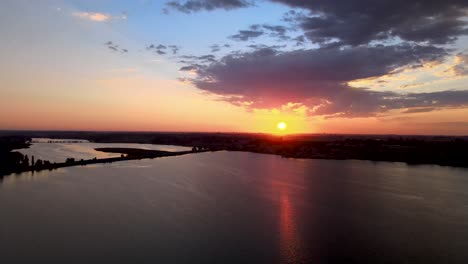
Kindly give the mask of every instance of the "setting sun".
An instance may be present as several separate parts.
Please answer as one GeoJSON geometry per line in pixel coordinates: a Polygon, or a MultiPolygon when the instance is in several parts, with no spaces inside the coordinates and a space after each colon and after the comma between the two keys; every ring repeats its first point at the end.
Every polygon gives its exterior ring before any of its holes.
{"type": "Polygon", "coordinates": [[[287,124],[284,122],[279,122],[277,125],[277,129],[278,129],[282,131],[283,131],[287,128],[287,124]]]}

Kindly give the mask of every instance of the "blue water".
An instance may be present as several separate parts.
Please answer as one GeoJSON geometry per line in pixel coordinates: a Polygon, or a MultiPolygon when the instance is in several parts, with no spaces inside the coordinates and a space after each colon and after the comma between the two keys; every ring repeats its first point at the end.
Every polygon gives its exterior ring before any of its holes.
{"type": "Polygon", "coordinates": [[[285,159],[277,156],[237,152],[215,152],[109,164],[67,168],[50,172],[28,173],[5,177],[0,184],[0,257],[3,263],[308,263],[446,263],[468,263],[468,169],[434,166],[410,166],[400,163],[357,161],[311,160],[285,159]]]}

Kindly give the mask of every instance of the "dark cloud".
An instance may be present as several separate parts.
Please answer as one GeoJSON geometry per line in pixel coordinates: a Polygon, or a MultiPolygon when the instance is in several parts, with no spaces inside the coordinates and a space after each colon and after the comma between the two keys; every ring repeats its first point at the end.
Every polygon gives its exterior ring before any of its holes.
{"type": "Polygon", "coordinates": [[[182,55],[178,57],[185,60],[192,60],[197,58],[197,56],[191,55],[182,55]]]}
{"type": "Polygon", "coordinates": [[[198,70],[203,67],[203,66],[195,64],[187,66],[185,66],[182,67],[178,70],[181,71],[194,71],[198,70]]]}
{"type": "Polygon", "coordinates": [[[272,32],[274,32],[278,34],[285,34],[287,32],[287,28],[283,26],[278,25],[274,26],[266,24],[261,26],[263,27],[263,28],[268,30],[272,32]]]}
{"type": "Polygon", "coordinates": [[[466,14],[468,6],[468,0],[449,0],[445,1],[435,0],[417,0],[413,1],[399,0],[382,0],[377,2],[369,0],[350,0],[345,2],[334,0],[316,0],[312,1],[294,0],[272,0],[272,1],[286,4],[292,7],[299,7],[310,11],[310,15],[294,12],[286,15],[286,20],[298,22],[308,38],[315,43],[324,43],[336,41],[344,45],[355,45],[366,44],[374,40],[387,40],[397,37],[407,41],[426,42],[437,44],[443,44],[451,42],[461,35],[468,33],[467,28],[466,14]]]}
{"type": "Polygon", "coordinates": [[[346,81],[383,75],[396,68],[412,63],[416,63],[422,60],[437,60],[447,53],[440,48],[414,45],[380,46],[372,47],[360,47],[344,49],[320,49],[300,50],[280,53],[273,48],[261,48],[251,52],[244,53],[239,57],[227,56],[211,66],[209,71],[205,73],[217,77],[242,80],[251,79],[260,80],[266,82],[270,81],[283,84],[305,80],[321,80],[346,81]]]}
{"type": "Polygon", "coordinates": [[[413,93],[401,94],[393,92],[374,92],[367,90],[352,88],[348,88],[338,95],[333,97],[330,104],[326,103],[311,114],[325,115],[331,117],[362,117],[371,116],[391,110],[402,109],[408,109],[403,112],[405,113],[427,112],[445,108],[453,108],[468,107],[468,91],[459,90],[455,91],[450,90],[437,92],[425,93],[413,93]]]}
{"type": "Polygon", "coordinates": [[[107,46],[108,49],[111,50],[115,52],[124,53],[128,53],[128,49],[123,48],[119,47],[120,46],[116,44],[111,41],[107,41],[107,42],[103,44],[106,46],[107,46]]]}
{"type": "Polygon", "coordinates": [[[213,55],[204,55],[196,57],[197,60],[204,62],[215,62],[215,56],[213,55]]]}
{"type": "Polygon", "coordinates": [[[180,46],[174,45],[170,45],[168,46],[170,50],[171,50],[173,55],[176,55],[181,48],[180,46]]]}
{"type": "Polygon", "coordinates": [[[216,44],[212,45],[210,47],[212,53],[214,53],[220,51],[221,49],[220,45],[216,44]]]}
{"type": "Polygon", "coordinates": [[[119,51],[117,47],[113,46],[108,46],[108,48],[114,51],[118,52],[119,51]]]}
{"type": "MultiPolygon", "coordinates": [[[[468,34],[468,0],[417,0],[413,1],[393,0],[351,0],[347,1],[329,0],[271,0],[298,9],[290,11],[282,18],[290,27],[261,24],[252,25],[246,30],[241,30],[230,38],[237,41],[249,41],[262,36],[274,37],[278,40],[292,41],[296,46],[303,46],[300,50],[286,51],[280,46],[268,46],[260,44],[248,45],[253,51],[234,51],[220,59],[199,57],[183,58],[186,65],[181,70],[197,72],[197,78],[184,78],[202,90],[219,96],[230,103],[260,109],[269,109],[292,103],[296,106],[306,106],[310,114],[331,117],[373,116],[392,110],[401,110],[406,113],[427,112],[447,108],[468,107],[468,91],[444,91],[424,93],[410,93],[373,91],[365,87],[355,88],[348,85],[350,81],[367,78],[376,78],[388,74],[396,74],[406,69],[420,68],[427,61],[443,61],[451,51],[439,45],[450,44],[459,37],[468,34]],[[319,48],[305,49],[306,42],[319,43],[319,48]],[[296,36],[290,36],[289,32],[300,30],[296,36]]],[[[195,11],[219,8],[230,9],[250,6],[251,2],[198,0],[173,3],[172,7],[188,13],[195,11]]],[[[467,76],[467,54],[458,54],[454,66],[448,70],[452,75],[467,76]]],[[[211,46],[212,52],[217,52],[220,46],[211,46]]]]}
{"type": "Polygon", "coordinates": [[[240,31],[236,34],[229,37],[230,39],[238,41],[246,41],[259,37],[264,34],[264,32],[260,30],[238,30],[240,31]]]}
{"type": "Polygon", "coordinates": [[[229,48],[232,46],[228,44],[215,44],[210,46],[209,47],[212,53],[213,53],[223,50],[221,49],[229,48]]]}
{"type": "Polygon", "coordinates": [[[263,27],[262,28],[267,31],[269,36],[272,37],[276,38],[279,40],[285,41],[290,39],[290,38],[287,34],[287,33],[289,29],[287,27],[279,25],[271,25],[265,24],[261,26],[263,27]]]}
{"type": "Polygon", "coordinates": [[[286,34],[290,29],[284,26],[278,25],[273,25],[265,24],[261,25],[259,24],[255,24],[250,26],[248,30],[241,30],[236,34],[229,37],[231,39],[238,41],[246,41],[265,35],[275,38],[281,41],[286,41],[292,39],[286,34]]]}
{"type": "Polygon", "coordinates": [[[184,1],[170,1],[166,4],[168,8],[177,10],[181,12],[188,13],[204,10],[224,9],[227,10],[251,6],[253,5],[252,1],[240,0],[188,0],[184,1]]]}
{"type": "MultiPolygon", "coordinates": [[[[272,45],[270,46],[262,44],[252,44],[247,46],[255,51],[257,51],[257,54],[261,54],[268,53],[275,54],[277,53],[279,49],[285,48],[288,46],[286,45],[272,45]]],[[[240,56],[242,56],[242,53],[240,53],[240,56]]],[[[237,55],[239,55],[238,53],[237,55]]]]}
{"type": "Polygon", "coordinates": [[[200,71],[200,70],[205,68],[209,65],[215,62],[216,62],[216,57],[213,55],[210,54],[206,55],[199,56],[191,55],[183,55],[178,57],[182,60],[178,60],[180,61],[178,62],[186,65],[182,67],[178,70],[180,71],[200,71]]]}
{"type": "MultiPolygon", "coordinates": [[[[270,0],[270,1],[284,4],[294,8],[301,8],[307,12],[289,11],[283,19],[300,27],[308,38],[315,43],[324,44],[335,41],[341,45],[356,45],[367,44],[373,41],[383,41],[398,38],[406,41],[423,42],[434,44],[445,44],[456,40],[458,36],[468,34],[466,17],[468,9],[468,1],[464,0],[381,0],[377,1],[369,0],[348,0],[344,2],[340,0],[316,0],[312,1],[298,0],[270,0]]],[[[238,0],[189,0],[184,2],[178,1],[171,1],[167,5],[180,11],[188,13],[201,10],[211,10],[219,8],[232,9],[252,6],[253,2],[238,0]]],[[[260,31],[248,30],[232,36],[238,40],[247,40],[261,35],[260,31]]],[[[284,29],[271,27],[272,30],[282,30],[284,29]]]]}
{"type": "Polygon", "coordinates": [[[303,35],[299,35],[301,36],[297,36],[296,38],[292,38],[294,39],[292,40],[296,42],[296,46],[301,46],[305,44],[306,42],[306,37],[303,35]]]}
{"type": "Polygon", "coordinates": [[[291,103],[308,106],[311,115],[322,115],[331,117],[342,116],[369,116],[395,109],[416,108],[429,108],[460,107],[468,105],[468,91],[448,91],[428,93],[411,93],[403,94],[392,92],[378,92],[363,88],[354,88],[347,85],[349,81],[380,76],[394,72],[395,69],[409,65],[419,65],[424,61],[441,60],[447,52],[438,47],[402,44],[394,46],[387,46],[379,45],[371,47],[337,48],[317,49],[282,52],[272,48],[259,48],[254,51],[226,56],[221,59],[203,67],[191,67],[185,69],[197,72],[198,77],[189,79],[199,89],[222,96],[228,102],[239,105],[243,105],[247,102],[253,108],[263,108],[268,109],[291,103]]]}
{"type": "Polygon", "coordinates": [[[168,53],[167,49],[168,50],[169,49],[172,54],[175,55],[176,55],[181,48],[180,46],[174,45],[166,45],[168,46],[161,44],[149,44],[151,45],[147,45],[146,50],[155,52],[156,53],[160,55],[164,55],[168,53]]]}
{"type": "Polygon", "coordinates": [[[183,59],[191,61],[208,62],[215,62],[215,56],[210,54],[206,55],[199,56],[189,55],[183,55],[179,57],[182,59],[183,59]]]}

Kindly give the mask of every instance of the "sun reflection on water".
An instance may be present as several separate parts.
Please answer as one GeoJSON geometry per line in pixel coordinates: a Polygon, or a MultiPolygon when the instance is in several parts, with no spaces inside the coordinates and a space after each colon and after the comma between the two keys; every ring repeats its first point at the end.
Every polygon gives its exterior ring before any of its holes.
{"type": "Polygon", "coordinates": [[[280,193],[280,249],[283,261],[281,263],[304,263],[304,251],[298,230],[297,225],[297,221],[293,204],[290,200],[289,196],[287,191],[281,190],[280,193]]]}

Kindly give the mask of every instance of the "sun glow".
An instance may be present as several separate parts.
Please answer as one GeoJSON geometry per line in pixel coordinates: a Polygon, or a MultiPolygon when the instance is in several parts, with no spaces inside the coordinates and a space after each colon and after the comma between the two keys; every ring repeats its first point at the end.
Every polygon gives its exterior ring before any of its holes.
{"type": "Polygon", "coordinates": [[[281,131],[283,131],[287,128],[287,124],[284,122],[279,122],[277,125],[277,129],[281,131]]]}

